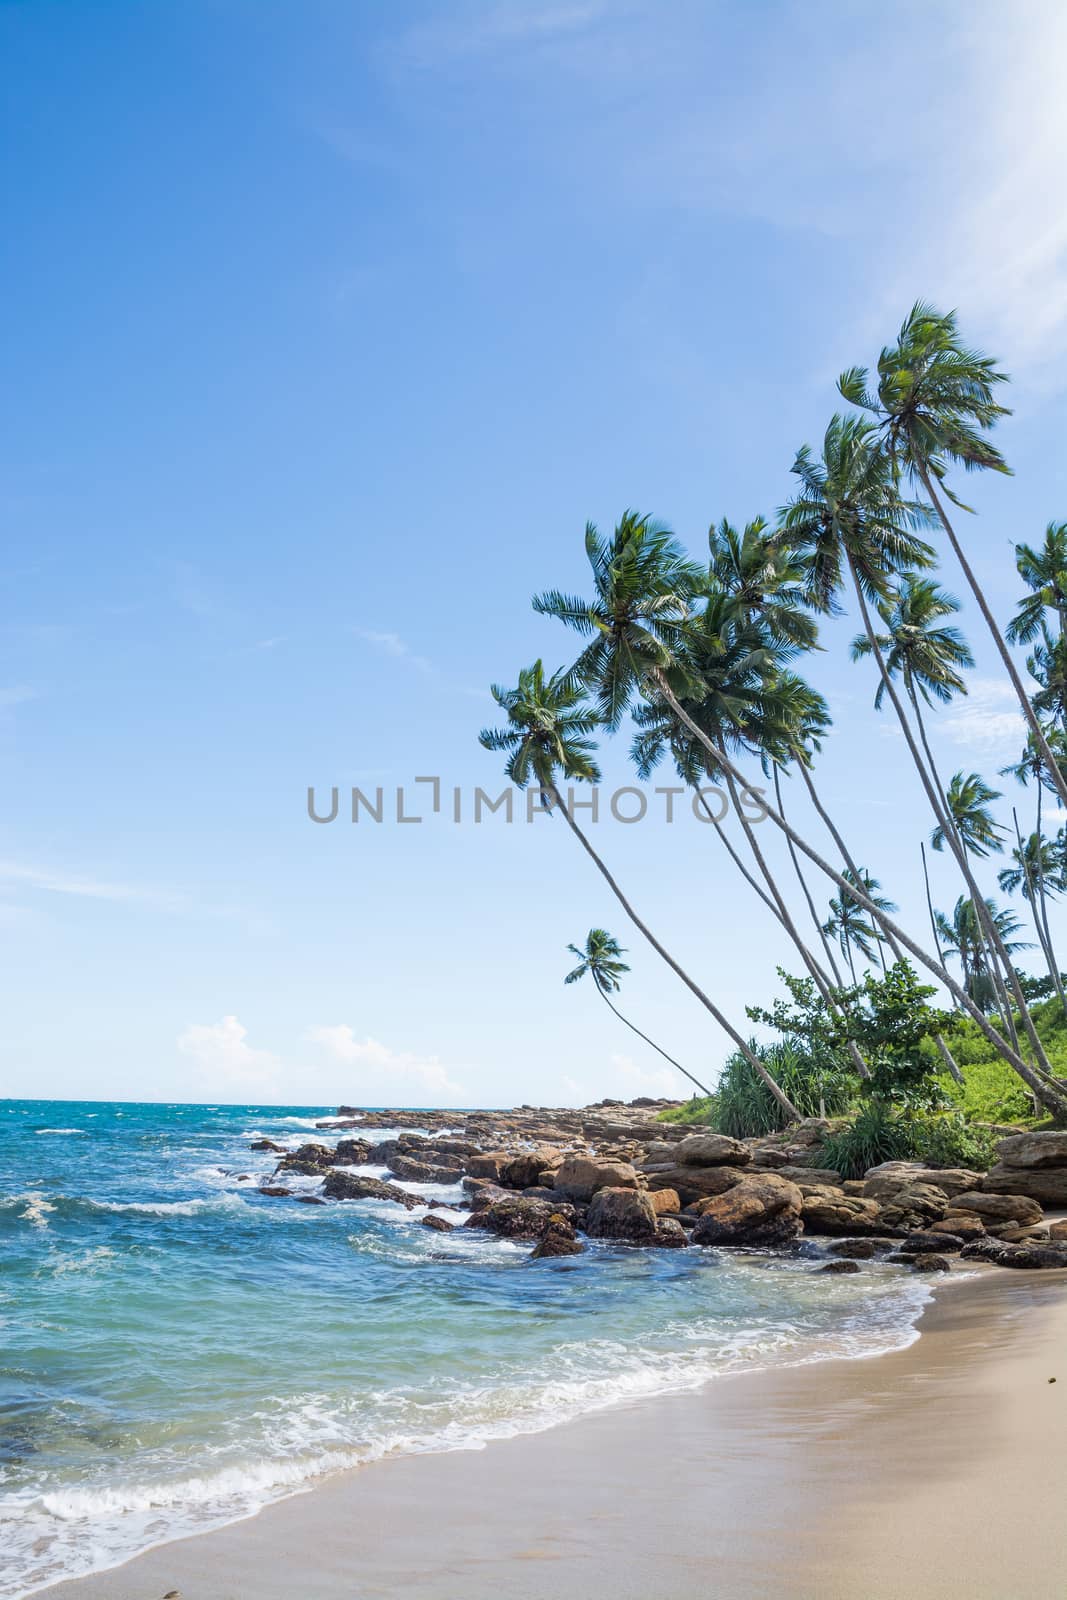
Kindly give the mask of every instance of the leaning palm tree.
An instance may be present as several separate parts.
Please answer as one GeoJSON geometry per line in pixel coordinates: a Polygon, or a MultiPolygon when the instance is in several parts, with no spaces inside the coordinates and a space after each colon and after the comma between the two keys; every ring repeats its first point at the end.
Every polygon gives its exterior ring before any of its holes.
{"type": "Polygon", "coordinates": [[[718,592],[731,598],[741,621],[763,620],[772,639],[807,649],[816,647],[817,623],[805,607],[803,563],[774,536],[764,518],[756,518],[740,532],[725,519],[709,530],[710,582],[718,592]]]}
{"type": "MultiPolygon", "coordinates": [[[[832,418],[818,459],[806,445],[798,453],[793,469],[801,484],[800,493],[781,511],[782,536],[806,551],[811,564],[812,600],[830,612],[838,607],[837,595],[847,572],[858,604],[868,648],[878,667],[882,688],[889,697],[934,816],[956,860],[1020,1012],[1038,1068],[1051,1078],[1051,1067],[1024,998],[1019,981],[990,917],[964,848],[952,826],[921,719],[916,668],[932,666],[929,647],[919,653],[920,629],[911,636],[910,690],[924,748],[921,752],[871,616],[869,599],[888,607],[895,596],[901,605],[907,598],[907,583],[896,586],[894,580],[904,574],[932,563],[934,553],[913,531],[934,520],[929,507],[902,499],[899,493],[899,474],[890,453],[881,446],[875,426],[861,417],[832,418]]],[[[900,648],[901,672],[908,655],[900,648]]]]}
{"type": "Polygon", "coordinates": [[[1010,893],[1020,891],[1030,907],[1039,941],[1063,1014],[1067,1017],[1067,1003],[1058,959],[1054,948],[1048,915],[1048,902],[1057,898],[1066,889],[1062,835],[1054,842],[1045,838],[1038,828],[1024,843],[1015,808],[1012,809],[1017,843],[1011,854],[1012,865],[998,873],[998,882],[1002,891],[1010,893]]]}
{"type": "MultiPolygon", "coordinates": [[[[941,944],[960,961],[966,985],[979,1005],[985,1010],[999,1002],[999,991],[990,974],[984,931],[986,919],[980,919],[973,901],[962,896],[957,901],[950,918],[938,911],[937,918],[941,944]]],[[[993,899],[987,899],[986,908],[997,927],[1001,940],[1012,955],[1031,948],[1031,944],[1014,938],[1022,926],[1009,909],[998,910],[993,899]]]]}
{"type": "Polygon", "coordinates": [[[506,775],[521,790],[535,783],[550,803],[550,813],[558,811],[611,888],[629,919],[750,1061],[788,1117],[799,1121],[799,1113],[736,1028],[644,923],[574,818],[570,804],[565,803],[558,787],[559,778],[595,783],[601,774],[593,756],[595,746],[590,736],[600,723],[600,717],[592,710],[574,673],[558,672],[547,678],[541,660],[520,672],[516,689],[492,686],[493,697],[508,716],[505,728],[481,730],[480,741],[485,749],[507,752],[506,775]]]}
{"type": "Polygon", "coordinates": [[[579,964],[566,975],[564,982],[569,985],[589,975],[592,979],[595,989],[615,1016],[643,1041],[692,1082],[703,1095],[710,1097],[711,1091],[619,1011],[609,996],[620,991],[620,978],[631,970],[621,959],[626,952],[606,930],[594,928],[589,930],[583,948],[569,943],[567,950],[578,959],[579,964]]]}
{"type": "MultiPolygon", "coordinates": [[[[993,820],[990,804],[1001,797],[1001,792],[994,790],[976,773],[956,772],[950,781],[946,794],[946,802],[950,820],[962,844],[973,855],[984,858],[992,852],[1000,853],[1003,849],[1003,831],[993,820]]],[[[945,830],[941,823],[931,833],[931,847],[939,852],[944,848],[945,830]]]]}
{"type": "MultiPolygon", "coordinates": [[[[732,758],[695,720],[678,696],[690,695],[698,704],[703,688],[684,658],[684,642],[701,577],[666,528],[628,511],[609,540],[602,537],[591,523],[586,530],[586,551],[593,571],[594,595],[591,601],[553,591],[534,597],[534,609],[558,618],[589,640],[572,669],[568,681],[587,684],[595,695],[605,726],[616,730],[635,695],[663,700],[679,723],[704,747],[711,759],[743,789],[749,786],[732,758]]],[[[940,960],[930,955],[854,884],[850,883],[766,800],[763,814],[830,880],[853,895],[883,931],[927,969],[959,1000],[989,1042],[1052,1113],[1067,1117],[1067,1098],[1043,1070],[1034,1068],[1000,1034],[940,960]]],[[[910,549],[910,566],[916,565],[916,553],[910,549]]]]}
{"type": "MultiPolygon", "coordinates": [[[[853,950],[857,951],[869,962],[879,959],[884,971],[885,965],[881,950],[882,937],[872,923],[866,919],[858,902],[849,891],[843,890],[839,897],[830,899],[830,916],[824,924],[823,929],[827,936],[836,938],[848,963],[854,986],[857,980],[853,950]]],[[[864,890],[867,898],[884,912],[895,912],[897,908],[893,903],[878,893],[881,885],[863,869],[856,878],[856,884],[864,890]]],[[[844,875],[851,883],[854,874],[846,867],[844,875]]]]}
{"type": "Polygon", "coordinates": [[[1028,643],[1037,637],[1044,624],[1046,610],[1055,612],[1058,633],[1062,636],[1067,630],[1067,523],[1051,523],[1047,526],[1043,545],[1037,548],[1021,543],[1016,546],[1016,568],[1030,591],[1017,605],[1016,614],[1005,630],[1008,640],[1017,643],[1028,643]]]}
{"type": "Polygon", "coordinates": [[[935,511],[981,611],[1017,695],[1020,706],[1063,803],[1067,806],[1067,785],[1058,770],[1005,639],[945,509],[938,488],[955,505],[967,510],[945,482],[949,465],[960,465],[967,471],[990,469],[1007,474],[1009,466],[986,436],[1000,418],[1010,413],[994,399],[998,386],[1008,380],[992,359],[962,345],[954,313],[941,313],[920,301],[910,310],[895,346],[883,349],[878,361],[876,390],[869,390],[867,369],[853,368],[841,375],[839,387],[844,397],[876,418],[894,466],[921,484],[935,511]]]}

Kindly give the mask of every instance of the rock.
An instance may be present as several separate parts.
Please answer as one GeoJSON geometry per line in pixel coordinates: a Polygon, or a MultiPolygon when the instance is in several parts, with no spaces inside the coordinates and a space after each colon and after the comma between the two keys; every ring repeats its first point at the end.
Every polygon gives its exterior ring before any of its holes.
{"type": "Polygon", "coordinates": [[[282,1154],[286,1154],[286,1147],[278,1144],[268,1138],[263,1138],[252,1141],[249,1147],[252,1152],[268,1152],[282,1154]]]}
{"type": "Polygon", "coordinates": [[[1049,1226],[1049,1239],[1054,1242],[1067,1241],[1067,1218],[1051,1222],[1049,1226]]]}
{"type": "Polygon", "coordinates": [[[865,1185],[865,1181],[861,1179],[859,1180],[848,1179],[841,1182],[840,1187],[846,1195],[854,1197],[864,1197],[865,1185]]]}
{"type": "Polygon", "coordinates": [[[672,1190],[677,1193],[682,1203],[690,1204],[701,1199],[722,1194],[741,1180],[743,1173],[739,1168],[722,1166],[702,1167],[685,1167],[677,1166],[664,1170],[645,1173],[649,1191],[672,1190]]]}
{"type": "Polygon", "coordinates": [[[955,1210],[974,1213],[987,1223],[1004,1222],[1031,1225],[1042,1220],[1043,1214],[1041,1204],[1024,1195],[979,1191],[960,1195],[955,1202],[955,1210]]]}
{"type": "Polygon", "coordinates": [[[338,1165],[361,1165],[367,1163],[371,1148],[367,1141],[358,1139],[342,1139],[338,1143],[333,1154],[333,1164],[338,1165]]]}
{"type": "Polygon", "coordinates": [[[395,1202],[409,1209],[421,1203],[418,1198],[390,1183],[366,1176],[335,1170],[326,1175],[321,1193],[328,1198],[338,1200],[380,1199],[395,1202]]]}
{"type": "Polygon", "coordinates": [[[275,1185],[264,1185],[259,1188],[257,1192],[266,1197],[288,1197],[292,1195],[293,1191],[286,1187],[275,1185]]]}
{"type": "Polygon", "coordinates": [[[326,1204],[324,1198],[315,1194],[301,1194],[296,1196],[297,1202],[309,1205],[321,1206],[326,1204]]]}
{"type": "Polygon", "coordinates": [[[519,1190],[544,1183],[543,1173],[554,1173],[564,1160],[563,1152],[553,1147],[542,1145],[533,1150],[517,1154],[501,1166],[499,1181],[506,1187],[519,1190]]]}
{"type": "Polygon", "coordinates": [[[1031,1244],[1012,1243],[990,1238],[985,1238],[967,1244],[961,1253],[964,1258],[981,1260],[1005,1267],[1024,1269],[1050,1269],[1067,1267],[1067,1243],[1031,1244]]]}
{"type": "Polygon", "coordinates": [[[891,1200],[901,1188],[919,1184],[938,1188],[949,1198],[980,1188],[984,1174],[968,1169],[931,1168],[921,1163],[905,1161],[885,1162],[866,1171],[864,1182],[864,1194],[876,1199],[891,1200]]]}
{"type": "Polygon", "coordinates": [[[656,1232],[654,1243],[660,1247],[673,1248],[686,1247],[689,1241],[686,1230],[674,1216],[660,1216],[657,1221],[656,1232]]]}
{"type": "Polygon", "coordinates": [[[676,1190],[669,1188],[663,1188],[649,1191],[649,1197],[657,1216],[661,1217],[679,1212],[681,1208],[680,1198],[676,1190]]]}
{"type": "Polygon", "coordinates": [[[579,1201],[592,1199],[599,1189],[610,1187],[636,1189],[638,1184],[637,1174],[633,1166],[627,1163],[602,1160],[594,1157],[577,1156],[566,1158],[555,1172],[553,1186],[563,1197],[579,1201]]]}
{"type": "Polygon", "coordinates": [[[530,1255],[530,1259],[540,1259],[575,1255],[583,1252],[585,1246],[577,1239],[573,1228],[565,1224],[559,1227],[553,1226],[551,1218],[539,1241],[530,1255]]]}
{"type": "Polygon", "coordinates": [[[839,1188],[817,1187],[803,1191],[802,1214],[805,1232],[814,1234],[849,1235],[877,1232],[880,1226],[881,1209],[874,1199],[846,1196],[839,1188]]]}
{"type": "Polygon", "coordinates": [[[316,1143],[308,1143],[299,1147],[295,1152],[285,1155],[279,1164],[278,1170],[283,1170],[305,1175],[315,1175],[328,1169],[334,1163],[334,1153],[331,1147],[316,1143]]]}
{"type": "Polygon", "coordinates": [[[961,1250],[965,1241],[960,1237],[941,1232],[927,1231],[916,1231],[908,1234],[900,1246],[901,1251],[912,1254],[953,1253],[961,1250]]]}
{"type": "Polygon", "coordinates": [[[841,1176],[834,1169],[814,1167],[800,1164],[780,1166],[774,1169],[776,1175],[798,1185],[839,1188],[841,1184],[841,1176]]]}
{"type": "Polygon", "coordinates": [[[554,1205],[542,1200],[530,1200],[523,1196],[511,1194],[470,1216],[466,1224],[466,1228],[480,1228],[505,1238],[539,1240],[551,1217],[558,1216],[573,1227],[575,1214],[573,1208],[565,1205],[554,1205]]]}
{"type": "Polygon", "coordinates": [[[725,1192],[709,1199],[692,1234],[693,1242],[705,1245],[730,1244],[751,1245],[777,1245],[792,1239],[802,1230],[801,1213],[803,1198],[796,1185],[772,1173],[745,1174],[739,1182],[725,1192]]]}
{"type": "Polygon", "coordinates": [[[962,1239],[965,1243],[983,1236],[986,1230],[983,1221],[975,1214],[970,1212],[950,1211],[943,1220],[930,1225],[929,1232],[933,1234],[946,1234],[962,1239]]]}
{"type": "Polygon", "coordinates": [[[1038,1227],[1013,1224],[990,1225],[986,1232],[999,1239],[1014,1243],[1033,1241],[1047,1242],[1049,1237],[1047,1228],[1043,1226],[1038,1227]]]}
{"type": "Polygon", "coordinates": [[[1002,1165],[1017,1169],[1067,1168],[1067,1131],[1027,1132],[1005,1138],[998,1143],[997,1152],[1002,1165]]]}
{"type": "Polygon", "coordinates": [[[1067,1206],[1067,1167],[1014,1167],[999,1163],[986,1174],[982,1187],[985,1192],[1029,1197],[1045,1206],[1058,1207],[1067,1206]]]}
{"type": "Polygon", "coordinates": [[[817,1269],[819,1273],[841,1275],[859,1273],[861,1269],[857,1260],[846,1258],[828,1261],[817,1269]]]}
{"type": "Polygon", "coordinates": [[[884,1251],[894,1242],[883,1238],[850,1238],[836,1241],[827,1247],[828,1253],[835,1257],[860,1260],[871,1259],[884,1251]]]}
{"type": "Polygon", "coordinates": [[[656,1236],[658,1218],[650,1197],[646,1192],[624,1187],[598,1188],[590,1205],[585,1227],[591,1237],[648,1243],[656,1236]]]}
{"type": "Polygon", "coordinates": [[[390,1170],[394,1176],[404,1181],[423,1183],[454,1184],[459,1181],[460,1173],[458,1169],[424,1162],[402,1155],[394,1155],[388,1163],[390,1170]]]}
{"type": "Polygon", "coordinates": [[[499,1151],[484,1152],[468,1157],[466,1164],[466,1169],[469,1176],[477,1178],[484,1178],[499,1183],[502,1170],[512,1158],[511,1152],[499,1151]]]}
{"type": "Polygon", "coordinates": [[[942,1219],[949,1209],[948,1198],[942,1189],[917,1183],[901,1187],[882,1205],[881,1221],[884,1228],[906,1232],[910,1232],[926,1228],[929,1224],[942,1219]]]}
{"type": "Polygon", "coordinates": [[[438,1232],[447,1233],[455,1231],[456,1225],[448,1221],[436,1213],[430,1213],[421,1219],[421,1225],[426,1228],[438,1232]]]}
{"type": "Polygon", "coordinates": [[[678,1165],[704,1167],[723,1165],[740,1166],[748,1164],[752,1158],[752,1151],[741,1141],[722,1134],[709,1132],[690,1135],[675,1145],[674,1158],[678,1165]]]}
{"type": "Polygon", "coordinates": [[[467,1193],[470,1210],[481,1210],[498,1200],[508,1198],[509,1192],[489,1178],[465,1177],[462,1180],[462,1188],[467,1193]]]}
{"type": "Polygon", "coordinates": [[[932,1273],[950,1272],[950,1263],[946,1257],[933,1253],[925,1253],[917,1256],[912,1262],[912,1269],[917,1272],[932,1273]]]}

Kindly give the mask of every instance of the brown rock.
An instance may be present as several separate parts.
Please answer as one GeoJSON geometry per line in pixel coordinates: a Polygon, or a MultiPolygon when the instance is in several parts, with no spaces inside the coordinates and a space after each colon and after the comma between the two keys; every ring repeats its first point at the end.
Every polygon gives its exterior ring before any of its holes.
{"type": "Polygon", "coordinates": [[[654,1242],[657,1246],[671,1248],[686,1247],[689,1241],[686,1231],[676,1217],[670,1216],[660,1216],[657,1222],[656,1233],[654,1242]]]}
{"type": "Polygon", "coordinates": [[[1067,1167],[1013,1167],[998,1163],[986,1174],[982,1187],[985,1192],[1029,1197],[1045,1206],[1058,1207],[1067,1206],[1067,1167]]]}
{"type": "Polygon", "coordinates": [[[819,1273],[841,1275],[859,1273],[861,1269],[857,1260],[846,1258],[831,1260],[817,1269],[819,1273]]]}
{"type": "Polygon", "coordinates": [[[275,1185],[264,1185],[259,1188],[257,1192],[267,1197],[288,1197],[292,1195],[293,1191],[286,1187],[275,1185]]]}
{"type": "Polygon", "coordinates": [[[471,1177],[488,1179],[499,1183],[502,1170],[512,1158],[510,1151],[499,1151],[484,1152],[468,1157],[466,1163],[466,1171],[471,1177]]]}
{"type": "Polygon", "coordinates": [[[268,1138],[263,1138],[252,1141],[249,1147],[252,1152],[268,1152],[282,1154],[286,1154],[286,1147],[278,1144],[268,1138]]]}
{"type": "Polygon", "coordinates": [[[553,1187],[564,1197],[578,1201],[589,1200],[603,1187],[636,1189],[638,1184],[636,1171],[631,1164],[603,1160],[593,1157],[576,1156],[565,1159],[554,1174],[553,1187]]]}
{"type": "Polygon", "coordinates": [[[669,1188],[660,1188],[648,1193],[656,1215],[661,1217],[679,1212],[681,1208],[680,1198],[676,1190],[669,1188]]]}
{"type": "Polygon", "coordinates": [[[523,1196],[510,1194],[506,1198],[496,1201],[485,1209],[471,1215],[466,1224],[466,1228],[480,1228],[505,1238],[538,1240],[552,1217],[557,1216],[572,1226],[575,1214],[572,1207],[558,1204],[554,1206],[544,1200],[530,1200],[523,1196]]]}
{"type": "Polygon", "coordinates": [[[998,1143],[997,1150],[1001,1165],[1018,1169],[1067,1168],[1067,1131],[1027,1132],[1005,1138],[998,1143]]]}
{"type": "Polygon", "coordinates": [[[835,1235],[852,1235],[878,1232],[880,1225],[881,1209],[874,1199],[846,1196],[840,1188],[818,1187],[803,1191],[802,1214],[805,1232],[814,1234],[835,1235]]]}
{"type": "Polygon", "coordinates": [[[717,1133],[708,1132],[690,1135],[675,1145],[674,1158],[679,1166],[709,1167],[722,1165],[739,1166],[747,1165],[752,1159],[752,1151],[739,1140],[717,1133]]]}
{"type": "Polygon", "coordinates": [[[913,1271],[927,1273],[942,1273],[950,1271],[950,1262],[945,1256],[931,1253],[917,1255],[912,1262],[913,1271]]]}
{"type": "Polygon", "coordinates": [[[393,1184],[363,1175],[357,1175],[334,1169],[326,1176],[321,1193],[328,1198],[339,1200],[377,1199],[392,1201],[410,1209],[420,1203],[418,1199],[393,1184]]]}
{"type": "Polygon", "coordinates": [[[1043,1214],[1041,1204],[1022,1194],[1007,1194],[979,1191],[959,1196],[955,1202],[955,1210],[974,1213],[987,1223],[1014,1223],[1022,1225],[1032,1225],[1042,1220],[1043,1214]]]}
{"type": "Polygon", "coordinates": [[[430,1230],[442,1233],[448,1233],[455,1230],[456,1225],[436,1213],[430,1213],[421,1219],[421,1225],[430,1230]]]}
{"type": "Polygon", "coordinates": [[[504,1163],[500,1172],[500,1182],[508,1188],[523,1189],[552,1182],[552,1175],[564,1161],[563,1152],[552,1146],[540,1145],[533,1150],[522,1152],[504,1163]],[[542,1174],[549,1174],[547,1180],[542,1174]]]}
{"type": "Polygon", "coordinates": [[[871,1259],[888,1248],[894,1241],[883,1238],[869,1238],[865,1237],[838,1240],[826,1247],[829,1254],[835,1257],[860,1260],[871,1259]]]}
{"type": "Polygon", "coordinates": [[[900,1188],[920,1184],[940,1189],[950,1198],[979,1188],[983,1179],[981,1172],[959,1168],[933,1168],[917,1162],[894,1161],[881,1164],[868,1170],[864,1182],[864,1193],[876,1199],[893,1199],[900,1188]]]}
{"type": "Polygon", "coordinates": [[[965,1242],[963,1238],[942,1232],[918,1231],[910,1233],[901,1241],[900,1250],[908,1254],[954,1253],[961,1250],[965,1242]]]}
{"type": "Polygon", "coordinates": [[[278,1169],[305,1175],[315,1175],[330,1168],[334,1163],[334,1152],[331,1147],[316,1143],[306,1143],[290,1154],[285,1155],[279,1164],[278,1169]]]}
{"type": "Polygon", "coordinates": [[[881,1221],[884,1228],[909,1232],[926,1228],[929,1224],[943,1219],[949,1208],[948,1198],[942,1189],[925,1184],[915,1184],[902,1186],[882,1204],[881,1221]]]}
{"type": "Polygon", "coordinates": [[[677,1167],[646,1173],[646,1180],[650,1191],[668,1189],[676,1192],[684,1204],[690,1204],[701,1199],[722,1194],[739,1182],[744,1173],[738,1168],[722,1166],[704,1167],[677,1167]]]}
{"type": "Polygon", "coordinates": [[[546,1228],[541,1238],[530,1255],[530,1259],[540,1259],[575,1255],[583,1252],[585,1247],[576,1237],[573,1229],[558,1229],[550,1226],[546,1228]]]}
{"type": "Polygon", "coordinates": [[[986,1230],[981,1218],[972,1212],[950,1211],[942,1221],[931,1224],[928,1231],[932,1234],[948,1234],[959,1238],[966,1242],[983,1236],[986,1230]]]}
{"type": "Polygon", "coordinates": [[[590,1205],[585,1227],[590,1237],[626,1240],[632,1242],[649,1242],[656,1237],[658,1219],[650,1196],[645,1192],[623,1187],[608,1187],[597,1190],[590,1205]]]}
{"type": "Polygon", "coordinates": [[[1052,1221],[1049,1225],[1049,1239],[1054,1242],[1067,1241],[1067,1218],[1052,1221]]]}
{"type": "Polygon", "coordinates": [[[802,1231],[801,1212],[803,1198],[796,1185],[770,1172],[747,1174],[727,1192],[709,1199],[691,1236],[696,1244],[774,1245],[786,1242],[802,1231]]]}

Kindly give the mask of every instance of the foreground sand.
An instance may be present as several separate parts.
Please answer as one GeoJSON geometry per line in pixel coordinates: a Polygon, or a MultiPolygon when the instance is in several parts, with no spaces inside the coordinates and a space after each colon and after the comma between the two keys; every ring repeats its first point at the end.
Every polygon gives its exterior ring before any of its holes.
{"type": "Polygon", "coordinates": [[[1063,1600],[1067,1587],[1067,1273],[1011,1274],[996,1270],[971,1281],[947,1281],[921,1320],[921,1338],[899,1354],[720,1379],[698,1393],[647,1401],[479,1451],[397,1459],[344,1475],[241,1524],[161,1547],[114,1571],[49,1589],[49,1600],[156,1600],[175,1589],[187,1600],[525,1600],[690,1600],[697,1595],[736,1600],[1063,1600]]]}

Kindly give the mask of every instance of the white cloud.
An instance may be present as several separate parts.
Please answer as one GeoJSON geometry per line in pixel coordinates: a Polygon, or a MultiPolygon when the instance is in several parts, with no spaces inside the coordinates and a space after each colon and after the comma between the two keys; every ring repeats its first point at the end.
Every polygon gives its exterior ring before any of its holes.
{"type": "Polygon", "coordinates": [[[279,1092],[281,1063],[273,1052],[253,1048],[247,1042],[247,1029],[231,1014],[214,1024],[190,1024],[178,1038],[178,1049],[195,1063],[198,1079],[213,1098],[222,1098],[236,1090],[249,1100],[268,1099],[279,1092]]]}
{"type": "Polygon", "coordinates": [[[422,1056],[394,1050],[369,1036],[363,1040],[357,1039],[352,1028],[345,1024],[314,1026],[308,1029],[307,1038],[327,1050],[334,1059],[353,1069],[351,1085],[345,1089],[345,1097],[370,1103],[385,1103],[415,1087],[426,1097],[423,1104],[460,1100],[465,1093],[463,1085],[452,1078],[436,1056],[422,1056]]]}
{"type": "Polygon", "coordinates": [[[108,881],[68,871],[8,860],[0,860],[0,881],[50,893],[115,902],[143,902],[171,911],[185,909],[189,902],[185,895],[156,888],[108,881]]]}
{"type": "Polygon", "coordinates": [[[604,1067],[595,1072],[595,1083],[578,1080],[568,1075],[561,1077],[560,1084],[565,1105],[586,1106],[606,1097],[629,1099],[645,1096],[658,1098],[685,1099],[693,1090],[687,1079],[669,1065],[642,1067],[630,1057],[620,1054],[612,1054],[604,1067]]]}
{"type": "Polygon", "coordinates": [[[405,640],[395,632],[374,630],[359,627],[352,629],[355,635],[385,655],[396,660],[404,660],[419,671],[430,673],[435,671],[431,662],[424,657],[412,652],[405,640]]]}
{"type": "Polygon", "coordinates": [[[1022,747],[1025,739],[1024,720],[1013,688],[1010,683],[989,679],[973,680],[968,696],[955,702],[951,711],[940,718],[937,725],[941,733],[953,744],[981,753],[1014,754],[1022,747]]]}

